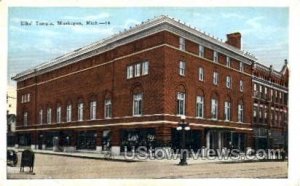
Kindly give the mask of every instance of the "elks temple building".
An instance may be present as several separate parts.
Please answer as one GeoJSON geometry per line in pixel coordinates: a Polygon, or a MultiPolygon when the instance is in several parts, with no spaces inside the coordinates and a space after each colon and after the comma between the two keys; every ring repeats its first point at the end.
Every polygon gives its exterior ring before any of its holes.
{"type": "Polygon", "coordinates": [[[129,148],[141,146],[154,147],[160,146],[178,148],[179,142],[179,136],[176,130],[181,115],[185,115],[191,128],[187,135],[188,148],[197,149],[204,147],[214,149],[233,146],[243,151],[247,148],[274,148],[286,144],[287,126],[288,75],[287,62],[280,72],[260,64],[254,56],[241,50],[241,33],[228,33],[226,42],[219,40],[168,16],[161,16],[141,23],[134,27],[114,35],[109,38],[78,49],[33,68],[18,74],[13,78],[17,83],[17,123],[16,130],[18,139],[16,146],[22,147],[27,146],[36,149],[50,149],[63,151],[84,150],[106,151],[110,150],[117,154],[123,151],[125,146],[129,148]]]}

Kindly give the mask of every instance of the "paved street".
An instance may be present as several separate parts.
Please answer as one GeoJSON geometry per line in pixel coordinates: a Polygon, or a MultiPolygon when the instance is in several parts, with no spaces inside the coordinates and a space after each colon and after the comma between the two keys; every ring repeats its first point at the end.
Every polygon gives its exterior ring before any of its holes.
{"type": "MultiPolygon", "coordinates": [[[[36,154],[35,161],[34,174],[24,173],[19,173],[19,162],[17,167],[8,167],[7,170],[8,174],[7,175],[8,179],[20,179],[55,178],[138,178],[287,178],[287,161],[283,162],[246,162],[242,163],[226,162],[215,162],[203,160],[199,161],[189,161],[190,165],[188,166],[177,166],[178,160],[156,160],[140,162],[131,162],[113,161],[93,159],[87,159],[72,157],[42,154],[36,154]]],[[[27,167],[25,170],[28,171],[27,167]]]]}

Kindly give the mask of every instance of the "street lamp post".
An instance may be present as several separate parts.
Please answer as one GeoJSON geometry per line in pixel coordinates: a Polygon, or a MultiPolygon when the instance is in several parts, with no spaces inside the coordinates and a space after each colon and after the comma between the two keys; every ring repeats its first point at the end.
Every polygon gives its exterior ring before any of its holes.
{"type": "Polygon", "coordinates": [[[189,123],[188,123],[184,120],[187,118],[183,115],[182,117],[181,115],[181,119],[178,125],[177,130],[177,131],[181,131],[181,154],[180,161],[178,165],[185,166],[183,165],[188,165],[187,162],[187,156],[185,146],[186,141],[185,136],[186,138],[186,132],[184,132],[190,130],[189,123]]]}

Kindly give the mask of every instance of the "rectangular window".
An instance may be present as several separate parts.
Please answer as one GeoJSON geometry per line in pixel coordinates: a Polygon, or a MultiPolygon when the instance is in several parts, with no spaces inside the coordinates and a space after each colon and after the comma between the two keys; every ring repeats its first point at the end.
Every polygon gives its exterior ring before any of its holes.
{"type": "Polygon", "coordinates": [[[112,117],[112,104],[111,99],[106,99],[105,102],[105,118],[108,119],[112,117]]]}
{"type": "Polygon", "coordinates": [[[227,101],[226,100],[224,107],[225,116],[225,120],[227,121],[231,120],[231,103],[227,101]]]}
{"type": "Polygon", "coordinates": [[[241,61],[240,63],[240,71],[243,72],[244,72],[244,65],[241,61]]]}
{"type": "Polygon", "coordinates": [[[215,50],[213,53],[213,60],[214,62],[218,62],[218,54],[215,50]]]}
{"type": "Polygon", "coordinates": [[[179,49],[184,51],[185,49],[185,39],[181,37],[179,39],[179,49]]]}
{"type": "Polygon", "coordinates": [[[27,102],[30,102],[30,94],[27,94],[27,102]]]}
{"type": "Polygon", "coordinates": [[[41,109],[39,113],[40,123],[41,124],[43,124],[43,110],[41,109]]]}
{"type": "Polygon", "coordinates": [[[244,81],[240,80],[240,92],[243,92],[244,88],[242,87],[244,87],[243,82],[244,81]]]}
{"type": "Polygon", "coordinates": [[[147,75],[149,72],[149,63],[150,62],[146,61],[142,63],[142,75],[147,75]]]}
{"type": "Polygon", "coordinates": [[[58,106],[56,110],[56,121],[57,123],[61,123],[61,106],[58,106]]]}
{"type": "Polygon", "coordinates": [[[218,119],[218,100],[216,99],[211,99],[211,115],[212,119],[218,119]]]}
{"type": "Polygon", "coordinates": [[[139,77],[141,73],[141,64],[136,64],[135,67],[135,77],[139,77]]]}
{"type": "Polygon", "coordinates": [[[231,67],[231,62],[230,57],[227,56],[226,59],[226,65],[227,67],[231,67]]]}
{"type": "Polygon", "coordinates": [[[91,120],[95,120],[96,118],[96,101],[91,101],[90,104],[90,118],[91,120]]]}
{"type": "Polygon", "coordinates": [[[28,113],[26,112],[24,112],[23,118],[23,122],[24,126],[28,126],[28,113]]]}
{"type": "Polygon", "coordinates": [[[181,76],[185,76],[185,62],[181,61],[180,60],[179,67],[179,73],[181,76]]]}
{"type": "Polygon", "coordinates": [[[200,57],[204,57],[204,46],[199,45],[199,55],[200,57]]]}
{"type": "Polygon", "coordinates": [[[196,101],[196,117],[203,118],[204,116],[204,97],[200,96],[197,96],[196,101]]]}
{"type": "Polygon", "coordinates": [[[47,124],[51,124],[52,116],[52,110],[53,109],[49,108],[47,110],[47,124]]]}
{"type": "Polygon", "coordinates": [[[228,76],[226,78],[226,86],[227,88],[231,88],[232,84],[231,86],[232,82],[231,78],[232,77],[228,76]]]}
{"type": "Polygon", "coordinates": [[[127,66],[127,79],[131,79],[133,76],[133,66],[127,66]]]}
{"type": "Polygon", "coordinates": [[[218,85],[219,79],[218,81],[219,77],[219,74],[216,72],[214,72],[213,75],[213,83],[214,85],[218,85]]]}
{"type": "Polygon", "coordinates": [[[244,114],[243,111],[244,113],[243,108],[243,104],[239,104],[238,107],[238,122],[244,122],[244,114]]]}
{"type": "Polygon", "coordinates": [[[70,103],[67,107],[67,119],[66,117],[67,121],[67,122],[71,122],[72,120],[72,106],[70,103]]]}
{"type": "Polygon", "coordinates": [[[204,81],[204,70],[201,66],[199,69],[199,79],[200,81],[204,81]]]}
{"type": "Polygon", "coordinates": [[[83,103],[79,103],[78,106],[78,121],[83,121],[83,103]]]}
{"type": "Polygon", "coordinates": [[[142,111],[143,99],[143,94],[141,93],[137,94],[134,94],[133,97],[133,116],[138,116],[142,115],[142,111]]]}
{"type": "Polygon", "coordinates": [[[181,115],[185,115],[185,93],[178,92],[177,95],[177,103],[178,113],[176,114],[181,115]]]}

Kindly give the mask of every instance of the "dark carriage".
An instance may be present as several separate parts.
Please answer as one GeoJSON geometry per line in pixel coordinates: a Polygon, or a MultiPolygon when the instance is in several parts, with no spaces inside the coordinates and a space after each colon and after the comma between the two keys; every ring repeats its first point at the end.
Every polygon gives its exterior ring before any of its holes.
{"type": "Polygon", "coordinates": [[[33,172],[34,164],[34,157],[35,159],[34,153],[30,150],[25,150],[22,152],[21,163],[20,168],[20,172],[24,172],[24,167],[28,167],[30,168],[29,172],[33,172]]]}

